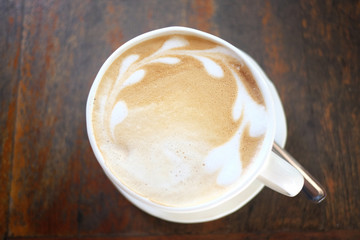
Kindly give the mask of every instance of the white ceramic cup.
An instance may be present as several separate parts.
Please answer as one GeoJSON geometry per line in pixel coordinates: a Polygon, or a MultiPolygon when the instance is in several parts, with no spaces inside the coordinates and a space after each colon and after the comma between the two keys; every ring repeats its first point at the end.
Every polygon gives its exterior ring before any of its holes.
{"type": "MultiPolygon", "coordinates": [[[[293,167],[275,153],[272,150],[276,132],[276,128],[285,128],[285,126],[277,126],[276,115],[279,110],[275,109],[274,98],[274,90],[263,72],[253,59],[243,52],[227,42],[213,35],[194,29],[183,27],[168,27],[148,32],[143,34],[132,39],[121,46],[106,60],[97,75],[91,88],[87,101],[86,112],[87,130],[91,146],[98,161],[107,176],[121,193],[132,203],[144,211],[152,215],[169,221],[185,223],[189,223],[202,222],[216,219],[237,210],[255,196],[261,190],[264,185],[278,192],[291,197],[297,195],[302,189],[304,182],[302,175],[293,167]],[[95,140],[92,124],[92,116],[93,102],[97,88],[105,72],[114,60],[118,58],[124,51],[146,40],[165,35],[171,35],[174,34],[181,34],[198,36],[215,42],[230,49],[238,55],[244,61],[251,71],[262,93],[270,116],[268,120],[270,125],[265,135],[264,142],[255,159],[256,165],[251,174],[234,190],[217,199],[194,207],[169,207],[155,203],[139,195],[124,185],[111,171],[107,166],[99,149],[95,140]]],[[[284,120],[279,123],[285,125],[284,120]]],[[[277,98],[277,104],[281,104],[277,98]]]]}

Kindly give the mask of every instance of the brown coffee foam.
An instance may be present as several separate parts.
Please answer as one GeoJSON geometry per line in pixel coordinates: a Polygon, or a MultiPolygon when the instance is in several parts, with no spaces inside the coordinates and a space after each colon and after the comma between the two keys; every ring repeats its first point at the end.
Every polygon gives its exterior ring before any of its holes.
{"type": "MultiPolygon", "coordinates": [[[[106,105],[104,117],[100,112],[101,107],[95,102],[93,113],[93,123],[96,141],[104,157],[107,164],[120,181],[136,192],[164,205],[179,206],[186,206],[203,203],[215,198],[227,191],[232,187],[223,187],[216,184],[217,173],[208,174],[204,173],[202,158],[212,149],[228,141],[235,133],[241,123],[241,119],[235,122],[232,118],[232,109],[237,93],[237,85],[228,66],[238,73],[251,97],[258,103],[264,104],[264,100],[249,69],[242,63],[227,56],[222,57],[230,64],[226,65],[216,57],[211,58],[211,54],[206,55],[224,69],[224,77],[220,79],[210,77],[200,62],[192,57],[187,56],[169,55],[182,60],[176,66],[158,63],[151,63],[141,68],[147,73],[141,82],[124,88],[116,98],[116,102],[121,101],[126,102],[129,113],[126,119],[120,124],[115,127],[115,141],[112,145],[113,149],[117,148],[116,157],[113,151],[105,146],[107,141],[113,141],[106,123],[109,123],[110,112],[114,105],[106,105]],[[147,178],[162,175],[166,177],[172,168],[166,160],[166,156],[160,160],[147,157],[154,153],[154,149],[161,155],[161,148],[155,144],[171,138],[178,139],[175,155],[179,155],[191,168],[192,177],[169,188],[159,186],[162,179],[158,181],[148,179],[149,182],[132,174],[138,169],[147,169],[156,175],[148,175],[147,178]],[[138,151],[140,165],[128,171],[133,166],[128,161],[131,151],[138,151]],[[122,164],[127,166],[123,168],[122,164]]],[[[168,37],[160,37],[143,43],[128,50],[113,62],[103,77],[95,96],[107,96],[113,88],[122,61],[128,56],[135,54],[139,55],[138,62],[144,59],[161,47],[168,37]]],[[[249,164],[263,138],[251,138],[247,130],[242,137],[242,142],[247,142],[239,150],[243,160],[243,167],[249,164]]],[[[214,48],[217,44],[200,38],[185,36],[191,45],[179,49],[196,50],[214,48]]]]}
{"type": "MultiPolygon", "coordinates": [[[[156,117],[155,121],[159,124],[161,130],[164,125],[171,124],[175,126],[185,123],[196,130],[201,130],[205,133],[209,133],[209,137],[213,136],[216,132],[216,144],[226,141],[230,135],[233,135],[239,124],[231,119],[232,106],[237,93],[236,88],[236,83],[233,81],[221,81],[211,78],[204,70],[200,71],[202,65],[195,59],[188,57],[183,57],[181,62],[176,68],[172,68],[163,64],[152,64],[144,68],[147,74],[141,83],[125,88],[118,97],[116,101],[125,101],[129,109],[139,108],[151,105],[157,105],[153,113],[156,117]],[[163,115],[167,112],[167,116],[163,115]]],[[[225,79],[231,77],[227,72],[225,79]]]]}
{"type": "Polygon", "coordinates": [[[249,164],[250,164],[253,156],[255,155],[258,150],[260,144],[264,139],[264,135],[261,135],[257,137],[252,137],[249,132],[250,132],[250,127],[249,125],[250,124],[246,125],[245,129],[241,137],[241,144],[239,148],[240,153],[243,165],[243,168],[246,169],[249,164]]]}
{"type": "Polygon", "coordinates": [[[265,104],[263,96],[260,91],[251,71],[248,66],[244,64],[237,61],[231,61],[230,63],[235,70],[236,68],[237,73],[239,74],[240,78],[246,81],[242,81],[242,82],[246,88],[248,93],[249,93],[254,101],[261,105],[265,105],[265,104]]]}

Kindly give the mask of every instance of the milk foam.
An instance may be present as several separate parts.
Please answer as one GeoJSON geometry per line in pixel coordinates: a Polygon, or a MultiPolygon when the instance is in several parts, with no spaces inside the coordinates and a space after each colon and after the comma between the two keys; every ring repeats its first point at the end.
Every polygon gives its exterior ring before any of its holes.
{"type": "Polygon", "coordinates": [[[123,84],[123,88],[130,85],[137,83],[141,81],[145,75],[145,71],[141,69],[142,70],[139,70],[133,73],[129,78],[125,80],[123,84]]]}
{"type": "Polygon", "coordinates": [[[119,71],[119,74],[117,78],[116,83],[120,81],[120,80],[123,75],[128,69],[139,57],[139,55],[131,55],[129,56],[123,60],[121,67],[119,71]]]}
{"type": "Polygon", "coordinates": [[[189,43],[185,38],[177,36],[176,36],[167,40],[158,51],[157,53],[176,48],[187,46],[189,43]]]}
{"type": "Polygon", "coordinates": [[[223,77],[224,75],[222,68],[216,63],[210,59],[205,57],[199,56],[194,56],[193,54],[193,58],[194,57],[200,61],[202,63],[208,74],[214,77],[219,78],[223,77]]]}
{"type": "Polygon", "coordinates": [[[228,49],[200,38],[177,35],[154,39],[129,49],[116,60],[104,75],[96,95],[103,100],[94,102],[93,125],[97,143],[106,163],[114,174],[124,184],[134,191],[153,201],[164,205],[177,206],[190,206],[210,201],[235,188],[240,183],[262,143],[263,137],[267,129],[267,112],[263,99],[254,99],[254,93],[261,96],[260,90],[253,83],[251,73],[243,74],[243,63],[228,49]]]}
{"type": "Polygon", "coordinates": [[[114,139],[114,129],[116,125],[121,123],[127,116],[128,114],[128,110],[125,102],[124,101],[121,101],[117,102],[112,111],[110,121],[110,128],[111,134],[113,137],[114,139]]]}
{"type": "Polygon", "coordinates": [[[159,58],[151,61],[151,63],[160,63],[171,64],[175,64],[180,62],[180,59],[173,57],[162,57],[164,58],[159,58]]]}

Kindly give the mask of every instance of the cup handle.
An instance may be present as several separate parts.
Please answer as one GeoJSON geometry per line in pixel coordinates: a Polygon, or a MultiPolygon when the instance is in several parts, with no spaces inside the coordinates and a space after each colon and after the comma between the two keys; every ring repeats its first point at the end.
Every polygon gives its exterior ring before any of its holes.
{"type": "Polygon", "coordinates": [[[304,179],[300,172],[297,170],[274,152],[272,151],[268,160],[267,164],[260,174],[258,178],[262,183],[273,190],[290,197],[294,197],[302,190],[304,183],[304,179]]]}

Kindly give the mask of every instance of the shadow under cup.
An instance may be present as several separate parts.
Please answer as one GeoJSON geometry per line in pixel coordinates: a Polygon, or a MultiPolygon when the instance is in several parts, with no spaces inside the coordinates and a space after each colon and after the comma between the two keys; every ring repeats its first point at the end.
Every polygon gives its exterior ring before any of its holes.
{"type": "Polygon", "coordinates": [[[275,119],[275,112],[272,94],[265,75],[256,63],[247,55],[235,47],[223,40],[215,36],[193,29],[182,27],[168,27],[143,34],[129,41],[117,49],[106,61],[101,68],[96,77],[90,91],[87,102],[86,112],[87,130],[91,146],[98,161],[107,176],[116,187],[128,200],[141,209],[154,216],[170,221],[186,223],[191,223],[207,221],[219,218],[235,211],[250,200],[261,190],[264,185],[258,178],[260,173],[267,167],[272,151],[272,146],[274,141],[276,128],[275,119]],[[183,207],[170,207],[158,204],[136,193],[123,184],[112,172],[105,163],[104,159],[95,140],[92,119],[93,103],[98,86],[103,76],[108,68],[123,52],[136,45],[150,39],[162,36],[178,34],[197,36],[209,40],[227,48],[236,54],[239,58],[243,60],[252,73],[262,94],[268,115],[267,131],[264,135],[263,143],[257,153],[253,162],[247,171],[247,175],[235,188],[218,198],[197,206],[183,207]]]}

